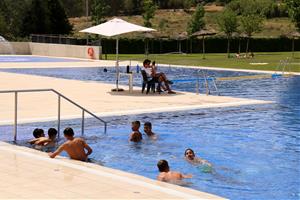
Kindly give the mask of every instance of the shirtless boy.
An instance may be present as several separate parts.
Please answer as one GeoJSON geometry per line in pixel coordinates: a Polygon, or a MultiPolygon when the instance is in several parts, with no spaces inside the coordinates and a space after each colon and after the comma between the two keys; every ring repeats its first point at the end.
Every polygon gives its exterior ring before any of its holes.
{"type": "Polygon", "coordinates": [[[73,159],[83,161],[87,161],[88,159],[88,154],[89,156],[92,152],[92,150],[88,144],[87,145],[83,138],[74,138],[74,132],[72,128],[66,128],[64,131],[64,137],[68,140],[63,144],[53,153],[49,153],[49,157],[51,158],[55,158],[58,155],[63,151],[66,151],[71,159],[73,159]],[[86,149],[87,151],[87,152],[85,151],[86,149]]]}
{"type": "Polygon", "coordinates": [[[151,122],[145,122],[144,125],[144,131],[149,138],[154,140],[158,139],[157,138],[156,134],[152,132],[152,126],[151,122]]]}
{"type": "Polygon", "coordinates": [[[160,181],[168,182],[172,182],[180,180],[186,178],[192,178],[192,175],[185,175],[179,172],[171,171],[170,170],[168,163],[166,160],[160,160],[157,164],[159,171],[160,172],[157,178],[160,181]]]}
{"type": "Polygon", "coordinates": [[[140,142],[142,139],[142,135],[139,130],[140,126],[140,121],[133,121],[132,124],[132,130],[133,132],[131,133],[129,137],[129,141],[134,142],[140,142]]]}

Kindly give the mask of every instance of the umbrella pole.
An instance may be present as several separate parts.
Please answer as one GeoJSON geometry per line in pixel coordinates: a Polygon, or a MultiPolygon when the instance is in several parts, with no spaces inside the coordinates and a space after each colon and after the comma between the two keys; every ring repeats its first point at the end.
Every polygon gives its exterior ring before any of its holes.
{"type": "Polygon", "coordinates": [[[203,35],[202,43],[203,41],[203,46],[202,44],[203,48],[203,59],[205,59],[205,42],[204,41],[205,37],[203,35]]]}
{"type": "Polygon", "coordinates": [[[119,88],[119,60],[118,56],[119,57],[118,53],[119,39],[118,37],[116,40],[116,88],[111,90],[113,91],[117,91],[115,92],[124,91],[123,89],[119,88]]]}

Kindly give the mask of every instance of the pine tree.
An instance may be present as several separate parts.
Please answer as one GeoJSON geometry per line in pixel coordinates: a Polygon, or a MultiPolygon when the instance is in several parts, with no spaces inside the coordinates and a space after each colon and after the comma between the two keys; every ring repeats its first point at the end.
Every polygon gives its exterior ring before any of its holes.
{"type": "Polygon", "coordinates": [[[50,24],[50,28],[49,33],[54,34],[68,34],[71,32],[73,27],[72,26],[69,22],[64,9],[61,4],[60,0],[48,0],[49,19],[50,24]]]}
{"type": "Polygon", "coordinates": [[[47,2],[43,0],[32,0],[32,2],[25,14],[21,28],[21,35],[24,36],[28,36],[31,34],[45,34],[49,32],[49,22],[48,13],[47,2]]]}

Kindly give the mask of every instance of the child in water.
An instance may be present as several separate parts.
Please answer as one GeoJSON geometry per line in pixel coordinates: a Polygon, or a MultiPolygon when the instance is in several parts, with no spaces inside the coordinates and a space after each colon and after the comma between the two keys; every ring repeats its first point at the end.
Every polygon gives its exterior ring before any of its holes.
{"type": "Polygon", "coordinates": [[[212,171],[212,164],[208,162],[209,161],[203,159],[199,157],[196,157],[194,151],[192,149],[188,148],[187,150],[186,148],[184,155],[185,155],[185,159],[189,162],[193,164],[200,165],[201,165],[201,170],[202,172],[206,172],[207,173],[212,171]]]}

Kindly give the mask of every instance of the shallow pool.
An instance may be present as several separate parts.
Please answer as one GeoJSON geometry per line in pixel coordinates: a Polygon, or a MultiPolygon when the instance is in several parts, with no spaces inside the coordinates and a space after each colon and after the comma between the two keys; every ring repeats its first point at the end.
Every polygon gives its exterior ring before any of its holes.
{"type": "MultiPolygon", "coordinates": [[[[248,97],[256,99],[273,100],[275,104],[236,107],[203,109],[190,111],[149,114],[105,118],[110,121],[107,135],[103,135],[103,127],[93,120],[87,120],[86,138],[94,151],[91,157],[106,166],[138,174],[155,179],[158,172],[156,166],[157,161],[161,159],[167,159],[172,169],[187,173],[191,173],[195,176],[187,181],[186,185],[197,190],[204,191],[233,199],[300,199],[300,193],[300,113],[300,77],[287,78],[229,81],[219,83],[221,94],[240,97],[248,97]],[[134,144],[128,143],[128,136],[130,132],[130,122],[134,120],[139,120],[143,123],[150,120],[153,124],[153,130],[160,136],[156,142],[146,139],[140,144],[134,144]],[[201,169],[186,162],[183,158],[184,150],[189,147],[193,148],[197,155],[211,162],[214,166],[212,173],[205,173],[201,169]]],[[[56,122],[19,125],[20,139],[30,139],[33,128],[38,127],[48,128],[52,126],[56,126],[56,122]]],[[[1,134],[1,140],[12,140],[11,133],[12,127],[2,126],[0,130],[1,134]]],[[[80,133],[80,120],[63,121],[62,127],[70,126],[75,128],[76,132],[80,133]]],[[[235,72],[209,72],[221,76],[229,76],[246,74],[235,72]]],[[[188,75],[188,71],[183,70],[182,74],[188,75]]],[[[190,90],[188,86],[184,90],[190,90]]]]}

